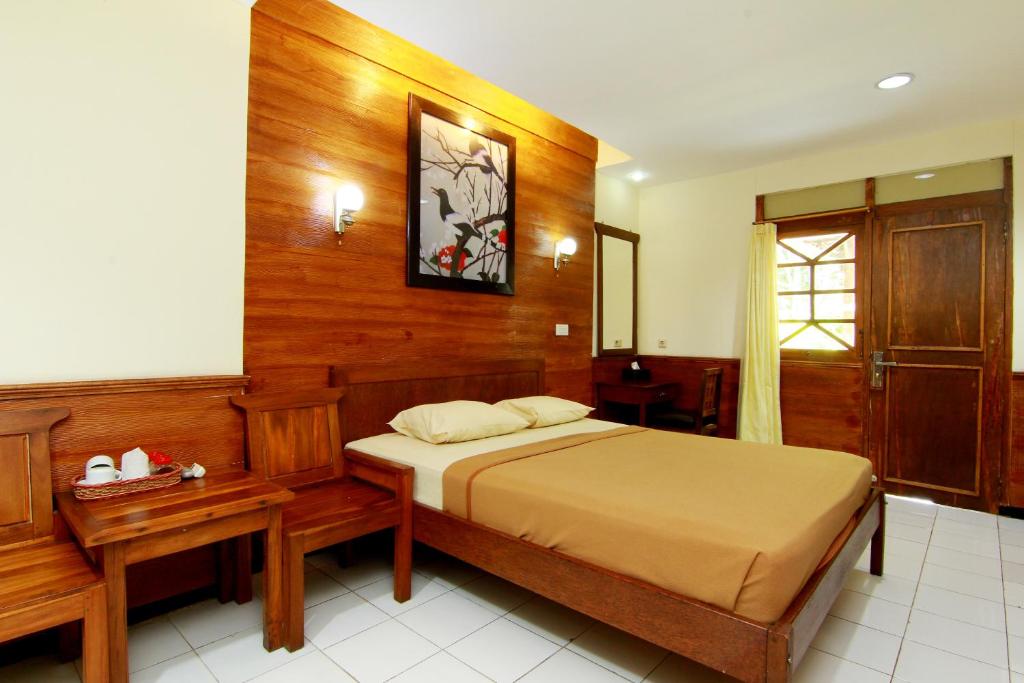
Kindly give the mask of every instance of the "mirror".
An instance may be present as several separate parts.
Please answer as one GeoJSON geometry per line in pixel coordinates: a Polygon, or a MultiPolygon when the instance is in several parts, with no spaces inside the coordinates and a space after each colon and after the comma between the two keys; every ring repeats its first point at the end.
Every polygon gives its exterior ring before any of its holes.
{"type": "Polygon", "coordinates": [[[637,347],[636,333],[637,329],[637,258],[639,235],[622,229],[596,223],[595,230],[597,237],[597,335],[599,356],[618,355],[635,355],[637,347]]]}

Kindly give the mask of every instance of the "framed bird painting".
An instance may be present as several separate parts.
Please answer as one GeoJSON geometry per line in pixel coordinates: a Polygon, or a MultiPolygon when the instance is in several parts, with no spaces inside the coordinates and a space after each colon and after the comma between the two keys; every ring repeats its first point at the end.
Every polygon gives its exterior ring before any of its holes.
{"type": "Polygon", "coordinates": [[[409,217],[407,237],[407,285],[414,286],[510,295],[514,294],[514,262],[515,138],[474,121],[468,117],[414,95],[409,96],[409,217]]]}

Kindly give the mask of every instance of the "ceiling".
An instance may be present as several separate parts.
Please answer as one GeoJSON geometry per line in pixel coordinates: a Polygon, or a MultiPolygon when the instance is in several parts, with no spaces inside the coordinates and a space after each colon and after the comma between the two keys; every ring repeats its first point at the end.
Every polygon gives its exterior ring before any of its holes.
{"type": "Polygon", "coordinates": [[[617,177],[639,168],[649,173],[647,185],[735,170],[840,147],[869,143],[978,120],[1024,114],[1024,0],[971,0],[963,3],[928,0],[779,0],[770,3],[753,0],[430,0],[331,0],[337,4],[433,52],[568,121],[632,156],[634,160],[601,169],[617,177]],[[879,78],[901,70],[915,73],[915,82],[901,90],[883,91],[873,87],[879,78]]]}

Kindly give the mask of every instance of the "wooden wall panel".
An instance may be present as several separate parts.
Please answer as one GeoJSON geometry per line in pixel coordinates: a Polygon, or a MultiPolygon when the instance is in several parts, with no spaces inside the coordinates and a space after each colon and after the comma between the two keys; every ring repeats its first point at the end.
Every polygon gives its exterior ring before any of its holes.
{"type": "Polygon", "coordinates": [[[71,416],[56,425],[51,432],[51,468],[54,492],[70,490],[70,480],[80,475],[86,461],[93,455],[104,453],[118,459],[121,453],[136,447],[161,450],[187,465],[197,460],[205,466],[232,465],[241,466],[244,462],[243,422],[241,414],[230,405],[227,396],[242,392],[248,380],[245,376],[225,376],[140,380],[125,380],[0,386],[0,410],[54,406],[71,408],[71,416]]]}
{"type": "Polygon", "coordinates": [[[406,360],[451,364],[471,358],[546,358],[548,392],[583,401],[590,396],[591,364],[593,221],[595,140],[559,120],[324,1],[260,0],[253,10],[250,72],[244,356],[253,391],[328,385],[328,366],[406,360]],[[405,284],[406,186],[408,98],[410,91],[517,137],[516,243],[516,293],[512,297],[409,288],[405,284]],[[339,240],[331,229],[334,190],[347,181],[359,185],[367,198],[356,222],[339,240]],[[580,246],[571,264],[557,276],[552,266],[553,243],[564,236],[573,236],[580,246]],[[554,323],[569,323],[571,336],[555,338],[554,323]]]}
{"type": "MultiPolygon", "coordinates": [[[[51,430],[51,469],[54,491],[68,490],[72,479],[80,475],[88,457],[105,452],[118,460],[121,453],[138,446],[146,450],[161,450],[187,465],[197,461],[208,467],[225,465],[240,466],[244,464],[243,415],[230,405],[228,396],[242,393],[249,379],[245,375],[58,383],[0,386],[0,411],[50,406],[71,408],[71,415],[51,430]]],[[[128,567],[128,605],[135,606],[211,585],[216,579],[213,546],[206,547],[128,567]]]]}
{"type": "Polygon", "coordinates": [[[703,369],[711,367],[723,367],[723,374],[719,424],[719,435],[728,438],[736,438],[740,359],[731,358],[682,357],[664,356],[640,356],[636,357],[593,357],[593,382],[621,382],[621,371],[634,360],[639,360],[641,367],[651,369],[652,381],[679,382],[683,389],[675,404],[678,408],[695,411],[698,406],[698,395],[703,369]]]}
{"type": "Polygon", "coordinates": [[[864,430],[863,411],[864,400],[863,385],[863,369],[858,365],[783,361],[781,367],[781,400],[784,444],[836,450],[862,455],[864,430]]]}
{"type": "Polygon", "coordinates": [[[1004,493],[1002,503],[1015,507],[1024,508],[1024,373],[1013,372],[1011,383],[1010,430],[1009,449],[1006,466],[1004,470],[1004,493]]]}

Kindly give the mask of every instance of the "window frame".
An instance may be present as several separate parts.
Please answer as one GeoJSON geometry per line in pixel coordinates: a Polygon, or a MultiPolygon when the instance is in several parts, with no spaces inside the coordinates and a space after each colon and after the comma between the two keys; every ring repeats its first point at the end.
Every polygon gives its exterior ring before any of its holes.
{"type": "MultiPolygon", "coordinates": [[[[854,270],[854,340],[853,349],[820,350],[810,349],[788,349],[781,346],[783,340],[780,335],[779,346],[781,359],[826,362],[854,362],[863,359],[863,330],[866,277],[865,265],[867,261],[865,251],[871,247],[864,240],[865,224],[863,215],[833,216],[806,219],[777,224],[776,242],[789,238],[838,233],[849,233],[855,241],[854,270]]],[[[814,270],[812,267],[810,279],[811,316],[808,322],[829,322],[814,319],[814,295],[844,290],[816,290],[814,280],[814,270]]],[[[824,263],[847,263],[852,261],[843,259],[824,263]]],[[[777,264],[776,268],[800,266],[802,264],[782,265],[777,264]]],[[[777,291],[777,297],[783,293],[777,291]]]]}

